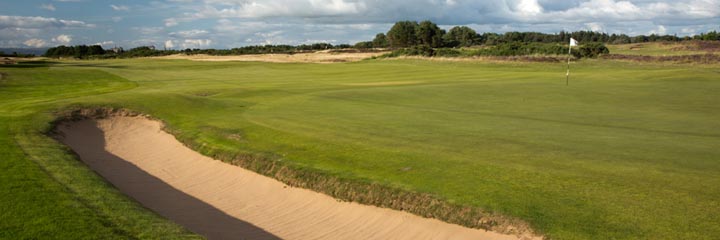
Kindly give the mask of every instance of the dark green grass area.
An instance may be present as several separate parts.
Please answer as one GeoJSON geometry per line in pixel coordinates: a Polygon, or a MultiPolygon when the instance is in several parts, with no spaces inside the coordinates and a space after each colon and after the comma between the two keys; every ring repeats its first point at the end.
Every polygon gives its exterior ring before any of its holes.
{"type": "Polygon", "coordinates": [[[149,229],[122,218],[129,217],[165,224],[127,200],[67,154],[61,146],[41,134],[53,117],[49,111],[74,106],[110,106],[123,107],[149,114],[166,122],[179,139],[208,155],[256,154],[298,168],[354,181],[375,183],[412,192],[427,193],[454,204],[473,207],[525,220],[540,232],[554,239],[712,239],[720,234],[720,93],[720,71],[717,65],[636,64],[603,60],[584,60],[573,64],[570,85],[565,87],[565,65],[550,63],[484,63],[407,60],[383,60],[327,65],[316,64],[218,63],[135,59],[131,60],[60,62],[41,68],[0,68],[7,75],[0,83],[2,122],[3,158],[3,191],[28,194],[2,194],[3,221],[14,238],[60,231],[61,227],[15,228],[39,218],[57,221],[73,215],[71,225],[96,226],[72,234],[94,236],[124,233],[152,238],[163,231],[173,236],[184,236],[182,231],[170,225],[149,229]],[[37,201],[39,206],[28,214],[18,209],[32,208],[37,201]],[[100,192],[108,197],[96,197],[89,193],[100,192]],[[123,207],[110,207],[115,200],[123,207]],[[64,204],[80,207],[53,207],[64,204]]]}

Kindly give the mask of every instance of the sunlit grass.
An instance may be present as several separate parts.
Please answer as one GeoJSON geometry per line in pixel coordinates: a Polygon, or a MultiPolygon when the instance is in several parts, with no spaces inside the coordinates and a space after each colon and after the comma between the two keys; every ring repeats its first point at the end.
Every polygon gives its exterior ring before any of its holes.
{"type": "MultiPolygon", "coordinates": [[[[228,153],[263,153],[298,166],[339,176],[437,195],[446,201],[477,207],[526,220],[543,233],[556,239],[710,239],[720,234],[720,187],[720,104],[717,66],[656,65],[596,60],[584,60],[573,64],[570,85],[565,87],[565,65],[552,63],[503,63],[435,62],[419,60],[378,60],[344,64],[207,63],[203,62],[137,59],[133,60],[64,62],[40,68],[0,68],[10,76],[0,87],[0,123],[3,158],[2,182],[7,190],[2,195],[3,218],[0,227],[12,238],[59,232],[65,227],[84,226],[74,236],[118,236],[113,229],[121,229],[132,235],[157,233],[121,219],[129,214],[134,218],[162,223],[121,196],[62,151],[62,147],[39,134],[52,118],[48,111],[78,104],[89,106],[120,106],[147,113],[168,123],[178,137],[228,153]],[[36,218],[52,220],[71,218],[75,220],[59,227],[47,227],[41,222],[18,228],[36,218]],[[106,202],[120,201],[124,207],[110,209],[106,202]],[[93,190],[109,198],[88,197],[88,189],[93,190]],[[61,179],[69,174],[85,180],[79,182],[61,179]],[[30,214],[21,209],[35,209],[30,214]],[[90,208],[81,203],[91,201],[90,208]]],[[[184,237],[182,232],[167,224],[157,229],[184,237]]]]}

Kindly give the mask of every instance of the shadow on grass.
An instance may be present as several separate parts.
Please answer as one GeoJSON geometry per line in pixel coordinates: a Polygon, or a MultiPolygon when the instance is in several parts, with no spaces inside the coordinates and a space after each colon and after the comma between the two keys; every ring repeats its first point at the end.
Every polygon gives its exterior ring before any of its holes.
{"type": "Polygon", "coordinates": [[[66,137],[62,142],[70,142],[70,146],[86,145],[85,148],[73,148],[83,161],[123,193],[134,199],[145,207],[164,217],[169,219],[186,228],[209,239],[280,239],[280,238],[252,224],[233,217],[214,207],[169,185],[139,168],[135,165],[105,150],[105,142],[102,130],[93,125],[84,135],[71,139],[66,137]]]}
{"type": "Polygon", "coordinates": [[[77,67],[92,67],[107,68],[120,69],[124,69],[128,68],[127,66],[113,65],[104,64],[98,63],[65,63],[61,64],[64,66],[77,67]]]}
{"type": "Polygon", "coordinates": [[[36,60],[38,61],[21,61],[16,64],[2,65],[0,65],[0,68],[43,68],[58,64],[58,62],[52,61],[40,60],[36,60]]]}
{"type": "Polygon", "coordinates": [[[58,65],[60,66],[79,67],[92,67],[105,68],[124,69],[128,66],[115,65],[111,65],[104,63],[80,62],[64,62],[45,60],[36,60],[34,61],[19,61],[15,64],[0,65],[0,69],[3,68],[43,68],[50,67],[58,65]]]}

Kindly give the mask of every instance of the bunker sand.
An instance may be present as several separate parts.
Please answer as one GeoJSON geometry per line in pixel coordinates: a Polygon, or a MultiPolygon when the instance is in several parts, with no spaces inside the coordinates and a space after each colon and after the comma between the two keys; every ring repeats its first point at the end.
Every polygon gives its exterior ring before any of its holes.
{"type": "Polygon", "coordinates": [[[205,54],[191,55],[178,54],[168,56],[156,57],[154,58],[167,59],[179,59],[197,61],[217,62],[232,61],[268,62],[279,63],[327,63],[350,62],[355,62],[370,58],[379,56],[388,52],[347,53],[332,53],[325,51],[320,52],[289,54],[255,54],[241,55],[221,56],[203,55],[205,54]]]}
{"type": "Polygon", "coordinates": [[[247,170],[206,157],[184,146],[171,135],[163,131],[161,123],[142,117],[112,117],[99,120],[86,120],[59,125],[61,141],[71,147],[85,163],[124,193],[136,200],[146,207],[210,239],[468,239],[516,239],[520,237],[464,227],[393,210],[339,201],[328,196],[305,189],[291,188],[276,180],[247,170]]]}

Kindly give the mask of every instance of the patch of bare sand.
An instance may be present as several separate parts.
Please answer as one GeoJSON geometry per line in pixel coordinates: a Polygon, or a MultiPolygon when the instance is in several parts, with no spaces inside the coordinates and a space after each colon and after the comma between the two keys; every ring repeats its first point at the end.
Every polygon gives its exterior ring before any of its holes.
{"type": "Polygon", "coordinates": [[[404,212],[345,202],[340,202],[326,195],[304,189],[288,187],[280,182],[268,177],[206,157],[186,147],[169,134],[163,131],[161,123],[142,117],[112,117],[107,119],[79,121],[58,126],[61,141],[71,147],[85,163],[123,192],[136,200],[146,207],[210,239],[451,239],[518,239],[518,237],[464,227],[421,217],[404,212]]]}
{"type": "Polygon", "coordinates": [[[350,53],[336,53],[324,51],[322,52],[289,54],[261,54],[241,55],[225,56],[199,55],[191,55],[179,54],[160,57],[156,57],[162,59],[183,59],[197,61],[240,61],[263,62],[286,63],[327,63],[350,62],[354,62],[359,61],[387,53],[387,52],[350,53]]]}

